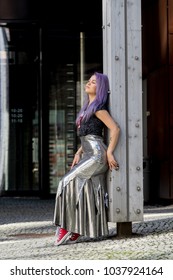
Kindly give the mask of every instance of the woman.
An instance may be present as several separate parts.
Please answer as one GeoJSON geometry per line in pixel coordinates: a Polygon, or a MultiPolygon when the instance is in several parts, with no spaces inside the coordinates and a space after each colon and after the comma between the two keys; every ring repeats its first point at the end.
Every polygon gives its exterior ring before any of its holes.
{"type": "Polygon", "coordinates": [[[82,236],[96,237],[108,235],[108,226],[106,214],[107,201],[106,182],[105,183],[107,169],[118,169],[118,164],[113,154],[118,140],[120,129],[109,113],[107,108],[109,93],[109,81],[106,75],[95,72],[86,84],[85,89],[87,96],[86,101],[80,111],[76,120],[78,131],[81,141],[81,146],[75,154],[70,171],[60,180],[57,191],[54,216],[54,223],[57,227],[56,241],[55,244],[58,245],[65,243],[74,243],[82,236]],[[106,126],[110,131],[109,146],[107,148],[103,141],[103,131],[106,126]]]}

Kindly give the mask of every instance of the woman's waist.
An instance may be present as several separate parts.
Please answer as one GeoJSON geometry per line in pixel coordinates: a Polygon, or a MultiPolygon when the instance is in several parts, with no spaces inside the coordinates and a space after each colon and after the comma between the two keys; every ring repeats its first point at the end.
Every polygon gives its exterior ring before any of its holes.
{"type": "Polygon", "coordinates": [[[98,141],[96,140],[101,141],[103,141],[103,137],[99,135],[92,134],[88,134],[84,136],[82,136],[80,137],[81,141],[91,141],[89,140],[94,141],[98,141]]]}
{"type": "Polygon", "coordinates": [[[95,154],[98,153],[102,152],[101,153],[105,152],[107,148],[104,142],[103,141],[103,137],[91,134],[85,136],[81,136],[81,141],[82,149],[84,153],[91,153],[95,154]]]}

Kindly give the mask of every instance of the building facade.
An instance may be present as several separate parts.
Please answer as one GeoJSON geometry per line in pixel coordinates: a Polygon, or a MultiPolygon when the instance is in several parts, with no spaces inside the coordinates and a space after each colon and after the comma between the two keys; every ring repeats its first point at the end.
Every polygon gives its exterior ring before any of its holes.
{"type": "MultiPolygon", "coordinates": [[[[44,197],[55,195],[58,182],[61,177],[68,169],[78,145],[78,139],[76,134],[75,121],[76,115],[84,99],[83,87],[86,81],[94,71],[103,71],[102,0],[96,1],[84,1],[80,4],[70,1],[51,1],[37,5],[31,0],[20,1],[0,0],[0,25],[1,35],[0,40],[1,78],[1,97],[6,107],[1,106],[1,149],[5,154],[1,158],[0,173],[1,195],[33,195],[44,197]]],[[[143,0],[141,5],[142,23],[142,68],[143,90],[143,128],[144,182],[145,200],[153,202],[163,199],[170,201],[173,197],[173,137],[172,133],[173,124],[172,79],[173,73],[172,69],[173,57],[172,35],[173,29],[173,5],[171,0],[143,0]]]]}

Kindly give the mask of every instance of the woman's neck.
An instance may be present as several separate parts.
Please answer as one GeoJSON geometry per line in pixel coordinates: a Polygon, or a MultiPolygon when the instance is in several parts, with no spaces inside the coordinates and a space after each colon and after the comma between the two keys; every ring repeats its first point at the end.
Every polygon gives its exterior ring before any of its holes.
{"type": "Polygon", "coordinates": [[[95,96],[93,97],[89,97],[88,107],[95,99],[95,96]]]}

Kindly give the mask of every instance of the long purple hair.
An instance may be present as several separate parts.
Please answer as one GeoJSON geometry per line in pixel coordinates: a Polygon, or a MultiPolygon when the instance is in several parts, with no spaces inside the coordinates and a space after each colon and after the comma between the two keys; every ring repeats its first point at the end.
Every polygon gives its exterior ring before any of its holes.
{"type": "Polygon", "coordinates": [[[109,90],[109,81],[107,75],[101,73],[95,72],[96,73],[92,74],[96,76],[96,97],[92,103],[88,106],[89,102],[89,99],[88,95],[87,95],[83,106],[79,112],[77,117],[76,120],[76,122],[77,126],[80,122],[82,116],[82,121],[86,121],[96,112],[98,108],[100,108],[108,102],[109,90]],[[84,113],[85,111],[85,115],[84,113]]]}

